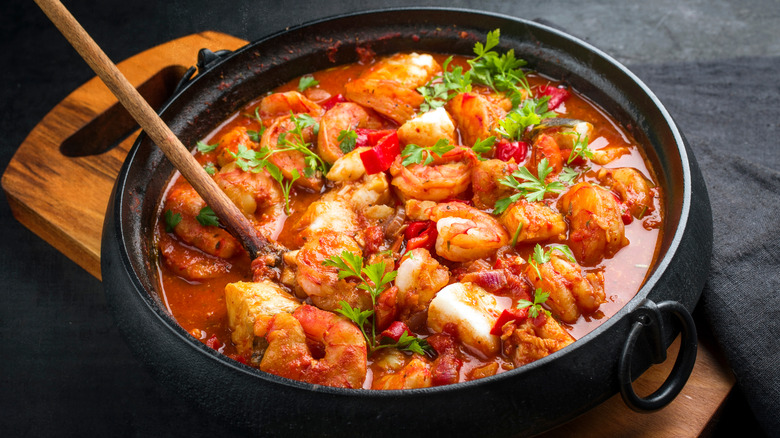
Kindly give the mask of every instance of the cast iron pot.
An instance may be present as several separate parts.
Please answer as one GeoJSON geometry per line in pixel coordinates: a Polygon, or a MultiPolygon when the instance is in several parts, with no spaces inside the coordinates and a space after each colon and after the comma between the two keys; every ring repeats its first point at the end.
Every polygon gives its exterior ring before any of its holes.
{"type": "Polygon", "coordinates": [[[637,296],[594,331],[559,352],[518,369],[481,380],[441,387],[398,391],[349,390],[312,385],[270,375],[228,359],[194,339],[175,322],[160,300],[155,265],[156,254],[150,239],[162,192],[174,169],[148,138],[139,138],[121,169],[108,209],[102,244],[102,273],[107,297],[121,331],[158,380],[231,424],[260,435],[369,436],[496,436],[537,434],[571,419],[621,391],[628,405],[637,410],[657,410],[676,396],[690,373],[696,353],[696,332],[689,313],[697,302],[709,268],[712,237],[711,211],[704,183],[691,151],[673,120],[652,92],[629,71],[596,48],[554,29],[518,18],[461,10],[427,9],[398,9],[348,15],[314,22],[273,35],[209,63],[206,56],[200,61],[200,71],[160,113],[184,144],[192,144],[253,98],[299,75],[359,59],[355,48],[369,48],[381,55],[413,50],[470,55],[475,41],[484,41],[488,31],[501,28],[501,49],[512,48],[536,70],[567,82],[615,116],[647,150],[665,191],[666,220],[659,259],[637,296]],[[644,399],[631,390],[631,380],[665,356],[665,350],[680,331],[683,344],[670,377],[657,392],[644,399]]]}

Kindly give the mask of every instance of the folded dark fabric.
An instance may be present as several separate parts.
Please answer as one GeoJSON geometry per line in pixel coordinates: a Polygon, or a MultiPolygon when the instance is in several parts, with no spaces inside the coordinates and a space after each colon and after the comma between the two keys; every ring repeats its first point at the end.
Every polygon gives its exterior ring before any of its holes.
{"type": "Polygon", "coordinates": [[[780,429],[780,272],[780,232],[780,120],[776,113],[780,106],[780,82],[776,79],[780,66],[780,58],[749,58],[703,63],[652,65],[638,65],[629,67],[658,95],[686,136],[702,169],[712,205],[714,225],[712,268],[700,302],[716,340],[722,348],[735,374],[737,381],[757,419],[769,436],[778,436],[780,429]]]}

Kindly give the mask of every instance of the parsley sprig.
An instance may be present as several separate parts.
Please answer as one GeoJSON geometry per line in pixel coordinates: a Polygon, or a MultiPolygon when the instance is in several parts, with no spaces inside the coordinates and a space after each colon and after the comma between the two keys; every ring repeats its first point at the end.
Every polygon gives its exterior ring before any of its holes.
{"type": "MultiPolygon", "coordinates": [[[[543,279],[539,266],[550,261],[553,251],[560,251],[567,259],[574,263],[576,260],[570,248],[566,245],[552,245],[546,250],[536,243],[533,254],[529,259],[529,263],[536,273],[539,279],[543,279]]],[[[529,307],[529,316],[535,318],[542,312],[549,316],[551,315],[550,311],[540,306],[545,303],[549,296],[549,293],[545,292],[540,288],[536,288],[533,302],[526,300],[518,300],[517,308],[521,309],[529,307]]]]}
{"type": "Polygon", "coordinates": [[[204,206],[196,217],[196,219],[199,223],[204,226],[220,226],[219,218],[217,216],[210,206],[204,206]]]}
{"type": "Polygon", "coordinates": [[[341,130],[336,140],[339,142],[339,147],[342,152],[346,154],[350,152],[355,149],[356,143],[358,136],[355,130],[341,130]]]}
{"type": "Polygon", "coordinates": [[[593,159],[594,155],[592,151],[589,149],[588,144],[589,141],[588,136],[582,137],[580,133],[576,132],[568,132],[568,134],[574,134],[577,136],[573,141],[573,146],[567,161],[567,164],[572,162],[575,158],[579,156],[589,159],[593,159]]]}
{"type": "Polygon", "coordinates": [[[402,152],[402,165],[407,166],[414,164],[420,164],[424,166],[428,165],[433,162],[435,156],[440,157],[455,148],[455,146],[450,144],[448,139],[442,138],[437,141],[433,146],[427,147],[420,146],[413,144],[409,144],[405,146],[402,152]]]}
{"type": "Polygon", "coordinates": [[[500,55],[495,51],[491,50],[499,44],[501,30],[497,29],[488,33],[485,44],[477,42],[474,48],[475,58],[467,61],[471,67],[470,73],[473,82],[485,85],[497,91],[506,93],[508,98],[512,101],[513,107],[517,107],[526,95],[530,95],[530,87],[524,73],[521,68],[527,64],[525,60],[516,58],[513,49],[500,55]]]}
{"type": "Polygon", "coordinates": [[[457,94],[471,91],[471,71],[464,72],[462,67],[458,66],[449,71],[449,65],[453,58],[451,55],[442,65],[443,73],[433,78],[425,85],[416,90],[423,96],[424,100],[420,107],[420,111],[424,113],[443,106],[457,94]]]}
{"type": "Polygon", "coordinates": [[[504,120],[499,121],[499,127],[497,131],[511,140],[522,140],[526,130],[530,126],[539,124],[543,119],[556,117],[556,113],[552,111],[548,111],[548,106],[549,96],[545,96],[540,98],[529,98],[524,100],[522,105],[509,112],[504,120]]]}
{"type": "Polygon", "coordinates": [[[298,91],[301,92],[311,87],[317,86],[320,83],[311,75],[305,75],[300,78],[298,85],[298,91]]]}
{"type": "Polygon", "coordinates": [[[561,182],[557,181],[546,182],[545,179],[552,170],[546,157],[540,161],[537,167],[538,178],[533,175],[524,165],[510,175],[501,179],[499,182],[503,185],[510,187],[519,191],[519,192],[509,197],[500,199],[496,202],[493,213],[496,214],[501,214],[513,203],[523,197],[530,202],[541,201],[547,193],[560,193],[565,187],[561,182]]]}
{"type": "Polygon", "coordinates": [[[180,223],[182,219],[182,215],[179,213],[175,213],[170,210],[166,210],[164,214],[166,232],[172,232],[176,226],[180,223]]]}
{"type": "Polygon", "coordinates": [[[496,136],[491,136],[482,141],[479,137],[472,147],[472,149],[475,153],[480,161],[485,161],[487,158],[483,158],[481,154],[489,152],[493,149],[492,148],[496,141],[496,136]]]}
{"type": "Polygon", "coordinates": [[[379,349],[392,347],[421,354],[432,349],[426,341],[405,333],[400,337],[398,342],[392,343],[378,343],[376,333],[375,310],[377,298],[389,285],[396,277],[397,271],[386,272],[386,265],[383,261],[366,266],[365,267],[363,257],[347,251],[343,251],[340,256],[332,256],[323,262],[323,266],[332,266],[338,268],[338,279],[356,278],[361,281],[357,287],[368,292],[372,301],[372,310],[362,310],[353,307],[345,301],[340,302],[341,308],[336,311],[354,322],[361,331],[366,341],[370,354],[379,349]]]}

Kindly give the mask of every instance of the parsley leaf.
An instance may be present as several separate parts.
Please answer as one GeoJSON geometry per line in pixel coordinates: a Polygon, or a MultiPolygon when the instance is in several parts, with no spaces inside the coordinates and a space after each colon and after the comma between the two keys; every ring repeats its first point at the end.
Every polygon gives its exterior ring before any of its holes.
{"type": "Polygon", "coordinates": [[[432,163],[434,159],[434,155],[440,157],[455,148],[455,146],[450,144],[448,139],[441,138],[432,147],[424,147],[413,144],[409,144],[405,146],[401,154],[403,159],[402,165],[407,166],[414,164],[420,164],[424,166],[432,163]]]}
{"type": "Polygon", "coordinates": [[[206,172],[210,175],[212,176],[215,175],[216,171],[216,167],[215,167],[213,162],[207,162],[203,167],[206,172]]]}
{"type": "Polygon", "coordinates": [[[166,232],[172,232],[175,227],[182,219],[182,215],[178,213],[174,213],[170,210],[166,210],[164,215],[166,232]]]}
{"type": "Polygon", "coordinates": [[[317,86],[320,83],[311,75],[305,75],[300,78],[298,86],[298,91],[301,92],[311,87],[317,86]]]}
{"type": "Polygon", "coordinates": [[[588,147],[588,135],[582,138],[580,133],[576,132],[567,132],[570,134],[576,134],[576,139],[573,139],[573,146],[570,154],[567,161],[567,164],[572,162],[578,155],[584,158],[593,159],[594,155],[592,151],[588,147]]]}
{"type": "Polygon", "coordinates": [[[416,90],[423,96],[424,100],[420,107],[420,112],[424,113],[443,106],[452,98],[459,93],[467,92],[471,91],[471,72],[464,73],[462,66],[455,67],[448,72],[449,64],[453,59],[452,55],[444,62],[442,67],[443,73],[433,78],[425,85],[416,90]]]}
{"type": "Polygon", "coordinates": [[[479,160],[483,161],[487,160],[480,155],[484,153],[490,152],[492,148],[496,141],[496,136],[491,136],[482,141],[478,138],[474,145],[473,144],[472,149],[476,154],[479,160]]]}
{"type": "Polygon", "coordinates": [[[201,141],[197,141],[197,150],[202,153],[208,153],[213,151],[218,147],[219,143],[212,144],[212,145],[207,144],[201,141]]]}
{"type": "Polygon", "coordinates": [[[334,255],[322,262],[322,266],[329,266],[338,268],[338,279],[355,278],[360,280],[359,288],[368,292],[372,300],[372,309],[363,311],[352,307],[345,301],[340,301],[341,309],[336,309],[337,312],[354,322],[361,331],[366,341],[369,355],[380,348],[393,347],[418,353],[425,354],[426,349],[430,349],[427,342],[405,333],[400,337],[398,342],[391,344],[379,344],[376,338],[376,323],[374,318],[377,298],[396,277],[397,271],[387,272],[385,262],[380,262],[365,266],[362,256],[344,250],[340,256],[334,255]]]}
{"type": "Polygon", "coordinates": [[[534,301],[532,302],[523,299],[519,300],[516,307],[519,309],[522,309],[528,307],[529,309],[529,316],[533,318],[538,317],[540,312],[543,312],[549,316],[550,312],[542,307],[541,305],[546,302],[549,297],[549,293],[545,292],[540,288],[536,288],[534,296],[534,301]]]}
{"type": "Polygon", "coordinates": [[[350,152],[354,149],[356,145],[357,135],[356,131],[352,130],[342,130],[337,137],[337,141],[339,141],[339,147],[342,152],[346,154],[350,152]]]}
{"type": "Polygon", "coordinates": [[[516,58],[513,49],[501,55],[491,49],[498,45],[500,38],[500,29],[488,33],[485,45],[479,42],[474,45],[474,53],[478,56],[466,62],[471,66],[470,74],[473,82],[488,86],[499,92],[506,92],[508,98],[512,101],[513,107],[517,107],[524,97],[530,94],[530,87],[521,68],[526,65],[526,61],[516,58]]]}
{"type": "Polygon", "coordinates": [[[557,181],[545,182],[545,179],[552,170],[548,163],[547,157],[540,161],[537,167],[538,178],[533,175],[525,166],[521,167],[510,175],[498,181],[503,185],[519,190],[521,195],[525,197],[529,202],[541,201],[547,193],[560,193],[565,187],[561,182],[557,181]],[[525,181],[521,183],[518,179],[525,181]]]}
{"type": "Polygon", "coordinates": [[[550,96],[545,96],[539,99],[535,98],[525,99],[521,107],[516,108],[509,112],[504,120],[498,122],[500,127],[496,130],[506,137],[512,140],[522,140],[524,133],[529,126],[536,125],[546,118],[556,117],[556,113],[547,110],[547,103],[550,96]]]}
{"type": "Polygon", "coordinates": [[[559,181],[563,183],[571,185],[575,179],[579,177],[580,173],[570,167],[564,166],[562,171],[558,176],[559,181]]]}
{"type": "Polygon", "coordinates": [[[221,226],[218,218],[214,212],[209,206],[204,206],[196,217],[196,219],[199,223],[204,226],[221,226]]]}

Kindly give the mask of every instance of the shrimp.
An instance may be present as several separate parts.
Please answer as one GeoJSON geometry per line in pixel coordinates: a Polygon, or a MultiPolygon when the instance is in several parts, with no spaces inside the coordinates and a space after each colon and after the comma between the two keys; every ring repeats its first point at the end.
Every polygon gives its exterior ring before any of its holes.
{"type": "Polygon", "coordinates": [[[537,326],[532,320],[528,319],[519,325],[513,324],[507,324],[501,337],[505,355],[511,358],[514,365],[519,367],[547,356],[574,342],[574,338],[553,318],[545,318],[544,324],[537,326]]]}
{"type": "Polygon", "coordinates": [[[270,94],[262,99],[258,107],[260,116],[264,119],[270,119],[284,116],[288,116],[291,112],[295,114],[302,113],[306,113],[316,117],[322,116],[323,111],[321,107],[297,91],[287,91],[289,92],[274,93],[270,94]]]}
{"type": "Polygon", "coordinates": [[[398,156],[390,168],[390,172],[393,177],[392,183],[401,193],[406,198],[437,201],[453,198],[467,191],[471,182],[471,172],[477,160],[474,152],[469,148],[460,146],[455,148],[440,156],[434,156],[434,161],[430,165],[414,164],[405,167],[402,163],[402,157],[398,156]]]}
{"type": "Polygon", "coordinates": [[[337,104],[326,112],[320,120],[320,127],[317,139],[317,152],[328,163],[332,164],[345,153],[341,150],[338,138],[342,131],[348,131],[360,128],[378,129],[382,126],[382,122],[374,112],[366,109],[356,103],[348,102],[337,104]]]}
{"type": "Polygon", "coordinates": [[[595,163],[601,165],[605,165],[625,155],[630,154],[630,150],[626,147],[622,146],[606,146],[606,147],[593,151],[593,158],[590,160],[595,163]]]}
{"type": "Polygon", "coordinates": [[[240,126],[233,129],[221,137],[215,150],[217,155],[217,163],[221,166],[225,166],[230,163],[235,161],[235,156],[232,154],[237,154],[239,151],[239,146],[243,146],[248,150],[252,150],[257,148],[258,144],[252,141],[247,132],[246,127],[240,126]]]}
{"type": "Polygon", "coordinates": [[[413,117],[425,98],[413,89],[403,88],[398,82],[391,80],[361,78],[345,84],[345,97],[349,100],[370,108],[399,124],[402,124],[413,117]]]}
{"type": "Polygon", "coordinates": [[[428,147],[434,146],[441,139],[446,139],[449,144],[456,144],[456,131],[455,126],[447,111],[443,108],[438,108],[435,110],[427,112],[404,123],[397,131],[399,140],[401,144],[415,144],[419,146],[428,147]]]}
{"type": "Polygon", "coordinates": [[[395,283],[399,292],[396,299],[397,304],[401,313],[400,316],[401,320],[407,322],[411,316],[427,311],[429,305],[436,293],[449,283],[450,275],[449,270],[430,255],[427,249],[421,248],[416,248],[405,253],[398,267],[395,283]]]}
{"type": "Polygon", "coordinates": [[[367,373],[366,344],[361,332],[355,325],[345,318],[309,305],[302,305],[291,315],[285,312],[279,313],[272,320],[266,336],[268,345],[260,365],[260,370],[283,377],[320,385],[349,388],[362,388],[367,373]],[[309,344],[319,345],[324,351],[324,355],[318,359],[309,344]]]}
{"type": "Polygon", "coordinates": [[[436,222],[438,234],[435,246],[436,253],[447,260],[461,262],[474,260],[487,257],[500,248],[508,244],[510,238],[502,225],[491,216],[461,202],[439,203],[429,211],[430,219],[436,222]]]}
{"type": "Polygon", "coordinates": [[[562,215],[542,202],[531,202],[521,199],[511,205],[498,219],[511,235],[517,233],[516,243],[527,242],[537,242],[555,238],[565,240],[567,227],[562,215]]]}
{"type": "Polygon", "coordinates": [[[526,268],[526,275],[534,287],[539,288],[550,294],[546,303],[551,309],[554,315],[564,322],[569,323],[575,323],[581,314],[590,314],[596,312],[601,304],[606,302],[603,284],[603,276],[599,273],[590,273],[584,274],[580,266],[565,259],[557,253],[553,253],[549,262],[540,265],[537,272],[533,265],[529,264],[526,268]]]}
{"type": "Polygon", "coordinates": [[[529,165],[527,167],[537,178],[538,166],[541,161],[546,158],[548,161],[548,166],[552,169],[545,179],[548,181],[553,180],[563,169],[563,165],[564,159],[557,141],[552,136],[545,134],[539,134],[533,142],[531,156],[529,165]]]}
{"type": "Polygon", "coordinates": [[[592,266],[600,262],[603,258],[613,256],[619,249],[628,244],[628,240],[625,236],[625,230],[620,207],[615,195],[604,189],[586,182],[582,182],[570,188],[558,201],[558,210],[562,211],[570,226],[569,245],[578,261],[583,265],[592,266]]]}
{"type": "Polygon", "coordinates": [[[283,206],[283,195],[280,187],[265,170],[256,173],[241,170],[236,164],[232,163],[221,168],[214,178],[218,185],[233,202],[243,212],[245,216],[253,220],[254,227],[260,234],[269,239],[276,239],[281,231],[286,217],[283,206]]]}
{"type": "Polygon", "coordinates": [[[345,250],[362,257],[362,250],[355,240],[348,236],[331,230],[323,230],[305,243],[297,253],[294,261],[297,267],[295,278],[297,284],[316,306],[323,309],[333,311],[341,308],[341,301],[347,302],[351,307],[363,310],[371,309],[372,303],[370,295],[366,291],[357,288],[357,283],[350,279],[338,279],[338,267],[322,265],[333,256],[340,256],[345,250]]]}
{"type": "Polygon", "coordinates": [[[216,226],[202,225],[197,219],[202,209],[206,207],[206,203],[197,193],[193,187],[186,183],[178,183],[170,190],[166,198],[165,209],[175,215],[180,215],[181,219],[173,228],[173,232],[185,242],[196,247],[206,253],[219,258],[229,259],[242,250],[237,240],[226,231],[216,226]]]}
{"type": "Polygon", "coordinates": [[[619,194],[623,203],[626,205],[633,216],[638,219],[654,211],[653,199],[652,184],[648,179],[644,177],[640,171],[634,168],[617,168],[613,169],[603,168],[598,171],[597,179],[603,184],[619,194]]]}
{"type": "MultiPolygon", "coordinates": [[[[297,171],[300,177],[294,182],[301,186],[318,192],[324,184],[319,173],[307,177],[305,170],[307,165],[304,153],[298,150],[285,150],[280,152],[274,152],[266,159],[278,167],[286,179],[290,180],[294,179],[293,169],[297,171]]],[[[314,136],[310,127],[303,130],[303,138],[290,132],[296,128],[291,116],[277,118],[263,134],[260,143],[261,147],[270,151],[276,151],[287,148],[278,143],[281,135],[288,141],[301,144],[306,148],[314,136]]]]}
{"type": "MultiPolygon", "coordinates": [[[[472,171],[471,186],[472,186],[474,206],[479,209],[493,209],[496,202],[500,199],[508,197],[514,193],[514,189],[501,183],[501,180],[511,175],[517,168],[517,164],[505,162],[498,159],[491,159],[483,161],[477,161],[472,171]]],[[[516,229],[508,227],[509,231],[516,229]]]]}
{"type": "Polygon", "coordinates": [[[215,277],[228,272],[231,265],[226,261],[188,248],[182,245],[177,245],[172,237],[166,233],[161,233],[158,245],[165,265],[178,275],[189,280],[202,280],[215,277]]]}
{"type": "Polygon", "coordinates": [[[471,92],[458,94],[445,106],[457,124],[465,145],[471,147],[479,140],[484,140],[491,136],[497,135],[495,130],[499,127],[499,121],[503,120],[508,112],[497,103],[486,96],[471,92]]]}
{"type": "Polygon", "coordinates": [[[385,374],[372,382],[372,389],[382,389],[386,390],[395,389],[405,389],[424,388],[432,386],[432,380],[430,364],[420,357],[414,357],[412,360],[395,373],[391,373],[385,374]]]}
{"type": "Polygon", "coordinates": [[[337,159],[326,176],[327,179],[338,183],[338,187],[326,194],[324,198],[348,202],[354,210],[365,214],[374,207],[388,204],[391,200],[387,175],[383,172],[368,175],[360,157],[361,152],[370,149],[362,146],[337,159]]]}

